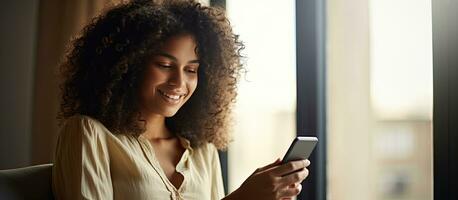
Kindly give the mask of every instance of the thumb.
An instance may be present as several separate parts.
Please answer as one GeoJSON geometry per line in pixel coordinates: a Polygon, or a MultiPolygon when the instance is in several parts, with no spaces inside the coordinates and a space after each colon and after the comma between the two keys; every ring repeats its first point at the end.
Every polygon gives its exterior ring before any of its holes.
{"type": "Polygon", "coordinates": [[[259,168],[254,172],[256,173],[264,171],[277,165],[280,163],[281,163],[281,159],[279,158],[277,158],[274,162],[260,168],[259,168]]]}

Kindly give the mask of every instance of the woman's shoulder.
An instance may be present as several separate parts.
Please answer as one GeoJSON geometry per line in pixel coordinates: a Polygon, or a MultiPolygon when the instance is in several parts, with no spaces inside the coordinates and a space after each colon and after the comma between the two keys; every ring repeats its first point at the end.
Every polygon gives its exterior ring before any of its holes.
{"type": "Polygon", "coordinates": [[[193,150],[195,154],[198,154],[206,159],[211,159],[218,155],[218,151],[214,144],[210,142],[206,142],[194,148],[194,150],[193,150]]]}
{"type": "Polygon", "coordinates": [[[101,123],[96,119],[86,115],[77,114],[72,116],[71,116],[66,119],[64,123],[64,126],[71,124],[75,124],[92,125],[98,125],[101,123]]]}
{"type": "Polygon", "coordinates": [[[60,135],[80,135],[80,134],[87,135],[99,135],[104,133],[109,132],[101,122],[96,119],[86,115],[82,115],[78,114],[70,117],[66,119],[62,127],[61,126],[61,131],[60,135]]]}
{"type": "Polygon", "coordinates": [[[206,143],[202,144],[202,147],[208,152],[212,153],[217,152],[217,149],[213,143],[209,142],[204,142],[206,143]]]}

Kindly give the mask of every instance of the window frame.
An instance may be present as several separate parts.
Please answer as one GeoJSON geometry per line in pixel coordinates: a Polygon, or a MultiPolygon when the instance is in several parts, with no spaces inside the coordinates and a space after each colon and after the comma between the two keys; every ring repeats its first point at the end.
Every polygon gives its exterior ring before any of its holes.
{"type": "Polygon", "coordinates": [[[297,105],[296,118],[297,136],[314,136],[318,137],[319,141],[314,151],[309,159],[312,163],[309,169],[310,173],[308,178],[302,184],[302,191],[297,199],[305,199],[326,200],[326,194],[327,175],[326,168],[326,145],[327,141],[326,132],[326,58],[325,50],[326,44],[326,9],[326,0],[296,0],[296,31],[297,91],[297,105]]]}
{"type": "Polygon", "coordinates": [[[458,56],[458,42],[457,44],[458,26],[454,19],[458,18],[456,11],[458,8],[458,2],[446,0],[432,0],[432,15],[433,37],[433,134],[434,178],[434,199],[458,199],[458,191],[455,189],[458,185],[458,123],[458,56]]]}

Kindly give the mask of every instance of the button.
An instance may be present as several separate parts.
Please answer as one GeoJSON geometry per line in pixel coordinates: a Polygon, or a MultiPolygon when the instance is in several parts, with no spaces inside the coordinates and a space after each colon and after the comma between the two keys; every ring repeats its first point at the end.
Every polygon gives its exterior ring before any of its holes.
{"type": "Polygon", "coordinates": [[[177,191],[175,191],[176,198],[181,200],[182,199],[180,193],[177,191]]]}

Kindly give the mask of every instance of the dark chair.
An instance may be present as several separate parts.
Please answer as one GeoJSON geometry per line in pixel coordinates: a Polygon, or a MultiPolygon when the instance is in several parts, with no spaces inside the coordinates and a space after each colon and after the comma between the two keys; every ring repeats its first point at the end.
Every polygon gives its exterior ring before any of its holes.
{"type": "Polygon", "coordinates": [[[50,200],[54,199],[52,191],[51,183],[52,179],[52,164],[42,164],[44,165],[39,165],[21,168],[5,170],[0,170],[0,199],[10,200],[29,199],[37,199],[50,200]]]}

